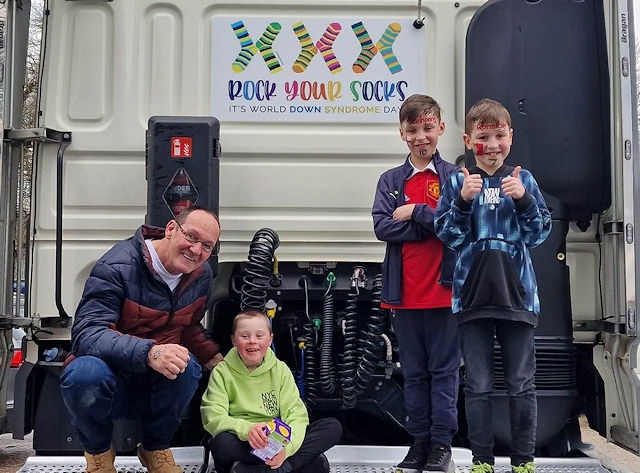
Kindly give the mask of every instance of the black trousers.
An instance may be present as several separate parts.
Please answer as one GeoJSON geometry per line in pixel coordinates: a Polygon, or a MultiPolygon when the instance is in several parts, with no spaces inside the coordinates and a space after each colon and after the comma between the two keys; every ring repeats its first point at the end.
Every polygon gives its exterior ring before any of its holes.
{"type": "MultiPolygon", "coordinates": [[[[313,422],[307,427],[305,437],[301,446],[295,454],[287,458],[281,467],[280,471],[298,471],[339,442],[342,434],[342,425],[337,419],[329,417],[313,422]]],[[[264,464],[262,460],[251,453],[252,448],[248,442],[240,440],[233,432],[221,432],[211,440],[211,448],[216,473],[229,473],[234,461],[257,465],[264,464]]]]}

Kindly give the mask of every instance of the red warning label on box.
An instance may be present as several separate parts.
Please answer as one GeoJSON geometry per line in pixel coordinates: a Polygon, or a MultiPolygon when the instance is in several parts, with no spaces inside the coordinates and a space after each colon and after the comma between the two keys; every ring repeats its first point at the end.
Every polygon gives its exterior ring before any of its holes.
{"type": "Polygon", "coordinates": [[[192,158],[192,137],[171,137],[171,158],[192,158]]]}

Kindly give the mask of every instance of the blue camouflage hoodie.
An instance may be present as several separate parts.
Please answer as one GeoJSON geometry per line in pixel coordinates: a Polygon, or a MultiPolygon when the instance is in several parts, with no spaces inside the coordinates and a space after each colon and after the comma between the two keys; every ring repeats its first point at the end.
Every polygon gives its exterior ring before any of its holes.
{"type": "Polygon", "coordinates": [[[525,189],[525,195],[518,201],[505,196],[501,189],[501,180],[513,172],[513,167],[504,165],[491,176],[475,166],[468,171],[483,176],[483,189],[470,203],[461,198],[460,193],[465,175],[461,172],[454,173],[445,185],[436,212],[434,227],[439,237],[447,246],[457,251],[458,257],[454,271],[452,311],[458,314],[459,324],[473,319],[490,317],[521,321],[536,325],[540,307],[534,270],[528,249],[540,245],[549,235],[551,228],[551,217],[544,199],[532,174],[523,168],[520,172],[520,178],[525,189]]]}

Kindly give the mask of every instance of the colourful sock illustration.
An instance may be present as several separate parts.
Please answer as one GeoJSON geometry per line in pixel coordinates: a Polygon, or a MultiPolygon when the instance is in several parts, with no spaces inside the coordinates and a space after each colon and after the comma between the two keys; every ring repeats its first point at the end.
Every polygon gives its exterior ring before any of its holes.
{"type": "Polygon", "coordinates": [[[402,71],[402,68],[393,51],[393,44],[401,30],[401,25],[398,23],[393,23],[388,26],[380,39],[376,44],[376,46],[382,55],[387,66],[392,74],[402,71]]]}
{"type": "Polygon", "coordinates": [[[232,64],[232,70],[237,73],[244,71],[248,65],[252,57],[257,53],[257,49],[249,35],[249,34],[242,20],[239,20],[231,25],[232,28],[241,45],[241,50],[237,57],[232,64]]]}
{"type": "Polygon", "coordinates": [[[309,65],[312,59],[318,52],[318,48],[314,45],[306,28],[302,22],[299,22],[293,25],[293,30],[301,45],[302,49],[297,58],[292,66],[292,70],[296,73],[303,73],[309,65]]]}
{"type": "Polygon", "coordinates": [[[340,32],[342,27],[339,23],[331,23],[326,29],[321,38],[321,39],[315,44],[332,74],[339,73],[342,69],[340,64],[333,51],[333,44],[335,40],[340,32]]]}
{"type": "Polygon", "coordinates": [[[357,74],[363,73],[366,70],[372,59],[378,52],[378,48],[374,45],[368,32],[361,21],[351,25],[351,27],[359,41],[362,49],[359,55],[352,66],[352,70],[357,74]]]}
{"type": "Polygon", "coordinates": [[[275,73],[281,71],[281,66],[275,54],[272,46],[275,39],[281,30],[281,25],[276,22],[272,22],[267,27],[263,34],[256,43],[256,47],[260,52],[265,62],[271,73],[275,73]]]}

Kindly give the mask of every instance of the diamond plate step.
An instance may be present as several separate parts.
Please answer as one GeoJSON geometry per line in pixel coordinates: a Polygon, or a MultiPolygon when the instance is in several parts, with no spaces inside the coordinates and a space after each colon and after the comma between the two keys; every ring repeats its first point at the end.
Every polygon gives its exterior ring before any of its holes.
{"type": "MultiPolygon", "coordinates": [[[[84,456],[33,456],[28,458],[24,466],[15,473],[85,473],[86,464],[84,456]]],[[[204,461],[204,447],[178,447],[171,449],[175,460],[178,465],[182,466],[184,473],[199,473],[204,461]]],[[[136,456],[116,456],[115,466],[118,473],[147,473],[147,469],[143,467],[136,456]]],[[[212,464],[210,461],[209,466],[205,473],[209,473],[213,471],[212,464]]]]}
{"type": "MultiPolygon", "coordinates": [[[[409,447],[369,446],[337,446],[326,452],[331,466],[331,473],[395,473],[395,465],[403,459],[409,447]]],[[[536,473],[611,473],[608,469],[604,468],[599,461],[591,458],[535,458],[536,473]]],[[[459,448],[452,448],[452,454],[456,469],[456,473],[469,473],[471,465],[472,457],[470,450],[459,448]]],[[[508,458],[500,457],[496,459],[496,473],[510,473],[510,463],[508,458]]]]}
{"type": "MultiPolygon", "coordinates": [[[[403,458],[407,451],[407,447],[369,446],[335,446],[326,453],[331,466],[331,473],[395,473],[394,467],[403,458]]],[[[86,464],[83,456],[34,456],[28,458],[24,466],[15,473],[84,473],[86,464]]],[[[610,473],[597,459],[586,458],[536,458],[536,473],[610,473]]],[[[204,461],[204,449],[200,447],[181,447],[172,449],[176,463],[183,467],[184,473],[199,473],[204,461]]],[[[118,456],[115,463],[118,473],[147,473],[146,468],[142,467],[137,457],[131,456],[124,457],[118,456]]],[[[468,449],[454,448],[452,450],[456,473],[469,473],[471,464],[471,453],[468,449]]],[[[496,473],[510,473],[509,458],[499,457],[496,461],[496,473]]],[[[213,473],[212,461],[210,461],[206,473],[213,473]]]]}

